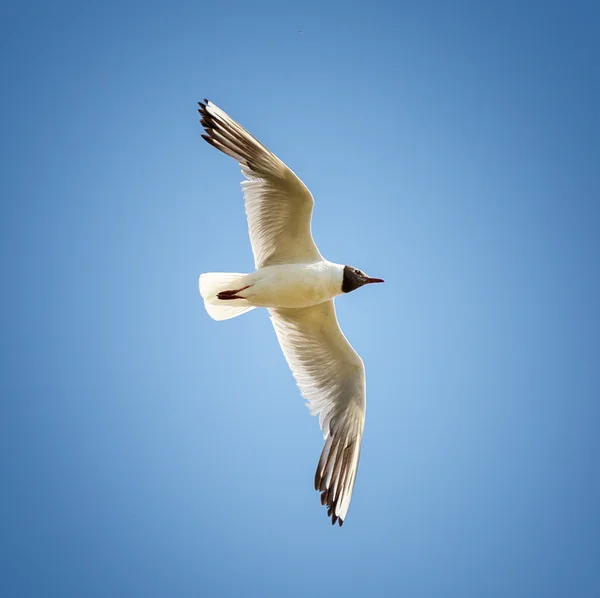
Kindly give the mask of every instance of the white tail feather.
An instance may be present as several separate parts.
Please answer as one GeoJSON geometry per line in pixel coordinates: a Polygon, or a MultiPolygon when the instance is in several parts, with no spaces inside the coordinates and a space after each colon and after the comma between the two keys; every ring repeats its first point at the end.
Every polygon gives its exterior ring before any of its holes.
{"type": "Polygon", "coordinates": [[[220,321],[233,318],[255,308],[244,299],[226,300],[219,300],[216,295],[223,291],[230,290],[234,290],[244,286],[243,281],[246,274],[236,273],[205,273],[200,276],[199,281],[199,288],[207,312],[212,319],[220,321]]]}

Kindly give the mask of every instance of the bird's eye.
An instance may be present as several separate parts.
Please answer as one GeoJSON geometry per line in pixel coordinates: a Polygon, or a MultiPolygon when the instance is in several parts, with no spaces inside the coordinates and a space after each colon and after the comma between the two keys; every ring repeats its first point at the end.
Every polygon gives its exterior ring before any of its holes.
{"type": "Polygon", "coordinates": [[[356,269],[354,270],[355,274],[359,275],[361,274],[360,270],[356,269]]]}

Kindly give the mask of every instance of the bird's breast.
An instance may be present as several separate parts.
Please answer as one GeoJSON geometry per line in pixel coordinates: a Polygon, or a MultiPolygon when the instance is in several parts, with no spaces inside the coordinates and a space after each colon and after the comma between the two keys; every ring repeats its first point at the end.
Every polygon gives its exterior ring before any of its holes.
{"type": "Polygon", "coordinates": [[[289,264],[278,266],[269,266],[258,270],[249,276],[250,287],[241,294],[252,304],[263,307],[298,308],[314,305],[331,299],[341,293],[341,273],[335,265],[321,262],[316,264],[289,264]]]}

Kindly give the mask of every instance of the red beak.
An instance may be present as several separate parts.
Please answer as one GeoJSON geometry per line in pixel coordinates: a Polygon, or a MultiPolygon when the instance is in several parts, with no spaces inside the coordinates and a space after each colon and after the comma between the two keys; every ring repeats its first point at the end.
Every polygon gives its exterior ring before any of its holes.
{"type": "Polygon", "coordinates": [[[386,282],[382,279],[378,278],[367,278],[366,281],[367,285],[369,283],[381,283],[386,282]]]}

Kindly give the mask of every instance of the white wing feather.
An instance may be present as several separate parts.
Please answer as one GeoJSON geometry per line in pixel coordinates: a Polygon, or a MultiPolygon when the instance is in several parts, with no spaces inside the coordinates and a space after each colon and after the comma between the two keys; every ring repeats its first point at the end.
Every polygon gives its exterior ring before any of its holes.
{"type": "Polygon", "coordinates": [[[314,201],[311,193],[301,180],[280,160],[240,125],[209,100],[200,105],[201,122],[207,133],[202,137],[219,150],[232,157],[240,164],[242,172],[248,180],[242,183],[250,237],[256,268],[285,263],[309,263],[321,260],[321,255],[313,240],[311,232],[311,219],[314,201]]]}
{"type": "Polygon", "coordinates": [[[321,502],[329,507],[328,514],[341,525],[346,517],[352,494],[358,466],[366,408],[365,371],[363,361],[347,340],[338,324],[333,300],[313,306],[299,309],[270,309],[271,317],[281,347],[303,396],[307,399],[313,415],[319,414],[320,423],[326,442],[320,458],[315,477],[315,489],[322,492],[321,502]]]}

